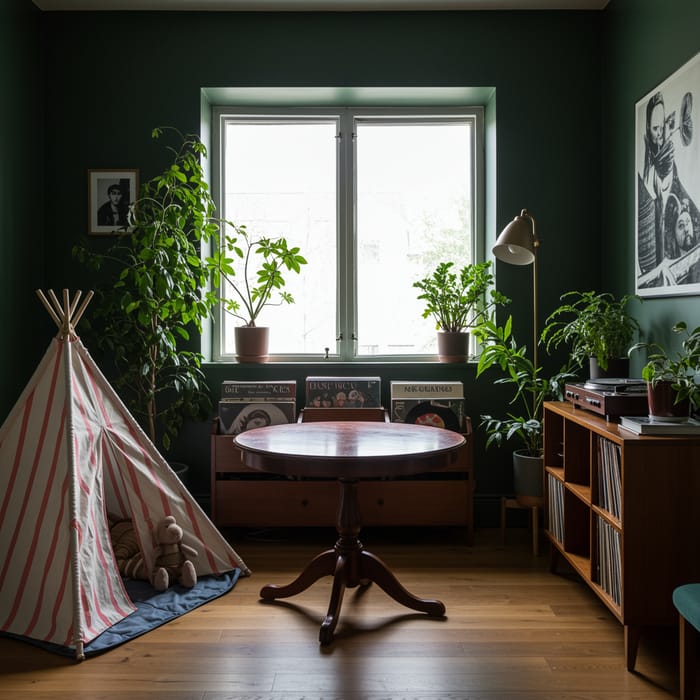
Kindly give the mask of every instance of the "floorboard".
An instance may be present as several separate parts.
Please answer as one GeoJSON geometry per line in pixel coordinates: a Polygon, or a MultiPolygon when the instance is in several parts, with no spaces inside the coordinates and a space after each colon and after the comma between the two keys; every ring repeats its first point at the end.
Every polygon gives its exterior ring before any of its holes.
{"type": "Polygon", "coordinates": [[[365,547],[384,559],[407,589],[418,596],[441,599],[448,609],[445,618],[435,619],[400,606],[376,586],[346,591],[334,643],[320,648],[317,635],[330,596],[330,578],[323,579],[293,598],[271,602],[259,601],[258,590],[267,583],[288,583],[316,553],[334,544],[333,530],[230,531],[225,533],[254,573],[239,580],[231,593],[125,645],[79,664],[20,642],[0,638],[0,697],[15,700],[314,700],[650,700],[678,697],[678,645],[676,629],[650,629],[641,639],[636,671],[632,674],[625,669],[622,627],[574,572],[549,573],[546,542],[539,557],[533,557],[528,530],[511,530],[504,545],[498,531],[477,531],[471,547],[457,528],[416,530],[365,530],[362,537],[365,547]]]}

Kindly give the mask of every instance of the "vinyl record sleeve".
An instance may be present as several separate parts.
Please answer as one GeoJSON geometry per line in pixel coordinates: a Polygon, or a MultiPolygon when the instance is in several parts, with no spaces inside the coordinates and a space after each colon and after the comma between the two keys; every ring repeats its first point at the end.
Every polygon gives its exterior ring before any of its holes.
{"type": "Polygon", "coordinates": [[[462,431],[464,424],[464,399],[426,400],[397,399],[392,401],[391,421],[397,422],[421,424],[444,428],[458,432],[462,431]]]}

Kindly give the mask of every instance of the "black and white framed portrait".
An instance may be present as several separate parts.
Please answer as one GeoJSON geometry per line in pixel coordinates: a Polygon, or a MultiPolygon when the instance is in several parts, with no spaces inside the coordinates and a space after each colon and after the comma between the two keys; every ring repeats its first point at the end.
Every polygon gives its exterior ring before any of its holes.
{"type": "Polygon", "coordinates": [[[700,53],[636,103],[635,119],[636,207],[635,212],[636,254],[636,291],[642,297],[700,294],[700,133],[696,132],[700,125],[700,53]]]}
{"type": "Polygon", "coordinates": [[[88,195],[89,235],[109,235],[130,230],[128,216],[130,208],[138,195],[138,170],[119,170],[93,169],[88,171],[88,195]]]}

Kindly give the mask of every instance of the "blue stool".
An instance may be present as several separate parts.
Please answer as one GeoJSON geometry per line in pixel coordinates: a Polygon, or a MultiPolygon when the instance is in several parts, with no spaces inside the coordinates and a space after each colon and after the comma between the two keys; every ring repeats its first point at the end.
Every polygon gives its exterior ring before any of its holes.
{"type": "Polygon", "coordinates": [[[679,613],[679,621],[680,631],[679,635],[680,653],[680,700],[694,700],[697,674],[697,638],[700,631],[700,583],[680,585],[674,590],[672,595],[673,603],[679,613]]]}

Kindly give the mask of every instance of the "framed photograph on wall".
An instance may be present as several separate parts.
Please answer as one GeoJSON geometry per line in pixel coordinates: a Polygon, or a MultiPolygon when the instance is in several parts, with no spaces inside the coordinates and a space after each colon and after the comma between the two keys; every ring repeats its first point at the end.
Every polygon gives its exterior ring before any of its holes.
{"type": "Polygon", "coordinates": [[[88,230],[90,235],[111,235],[115,233],[129,231],[128,215],[129,209],[138,195],[139,180],[137,169],[124,170],[91,169],[88,173],[88,206],[89,226],[88,230]]]}
{"type": "Polygon", "coordinates": [[[636,292],[644,297],[700,294],[700,132],[700,54],[698,54],[635,104],[635,130],[636,199],[635,214],[636,256],[636,292]]]}

